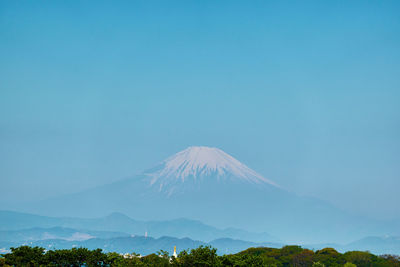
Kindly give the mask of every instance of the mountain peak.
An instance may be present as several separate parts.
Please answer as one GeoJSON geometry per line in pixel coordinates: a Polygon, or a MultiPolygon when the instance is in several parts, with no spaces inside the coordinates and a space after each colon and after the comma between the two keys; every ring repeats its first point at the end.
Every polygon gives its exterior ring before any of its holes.
{"type": "Polygon", "coordinates": [[[164,184],[168,181],[178,182],[179,181],[184,182],[190,179],[196,180],[201,179],[207,176],[212,176],[221,179],[229,177],[234,177],[240,180],[258,184],[261,183],[266,183],[277,186],[275,183],[265,178],[239,161],[223,151],[217,148],[202,146],[191,146],[173,155],[162,162],[155,170],[147,174],[152,177],[152,185],[156,182],[160,182],[164,184]]]}

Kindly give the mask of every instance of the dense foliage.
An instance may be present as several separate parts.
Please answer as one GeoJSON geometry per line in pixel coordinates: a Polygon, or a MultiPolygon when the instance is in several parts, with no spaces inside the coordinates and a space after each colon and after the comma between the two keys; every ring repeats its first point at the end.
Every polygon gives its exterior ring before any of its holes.
{"type": "Polygon", "coordinates": [[[156,254],[151,254],[143,257],[135,253],[122,255],[117,253],[103,253],[101,249],[91,250],[84,248],[77,248],[45,251],[44,248],[36,247],[22,246],[17,248],[11,248],[11,252],[0,257],[0,266],[72,266],[76,267],[87,266],[190,266],[196,266],[200,267],[207,266],[273,266],[277,267],[284,266],[300,266],[321,267],[325,266],[364,267],[400,267],[400,257],[391,255],[376,256],[368,252],[352,251],[342,254],[331,248],[326,248],[316,251],[301,248],[300,246],[286,246],[280,249],[274,248],[251,248],[236,254],[218,256],[216,249],[202,246],[196,249],[181,251],[177,258],[171,257],[166,251],[161,251],[156,254]]]}

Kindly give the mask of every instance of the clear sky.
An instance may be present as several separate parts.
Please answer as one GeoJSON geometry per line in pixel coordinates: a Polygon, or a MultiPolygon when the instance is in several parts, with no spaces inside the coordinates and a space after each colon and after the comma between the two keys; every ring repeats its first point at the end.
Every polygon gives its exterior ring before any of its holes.
{"type": "Polygon", "coordinates": [[[0,209],[6,209],[5,203],[14,199],[30,200],[79,190],[130,176],[150,167],[166,157],[191,145],[215,146],[232,155],[271,180],[298,194],[315,196],[329,201],[342,208],[374,217],[392,218],[400,215],[400,53],[400,1],[394,1],[98,1],[3,1],[0,5],[0,209]]]}

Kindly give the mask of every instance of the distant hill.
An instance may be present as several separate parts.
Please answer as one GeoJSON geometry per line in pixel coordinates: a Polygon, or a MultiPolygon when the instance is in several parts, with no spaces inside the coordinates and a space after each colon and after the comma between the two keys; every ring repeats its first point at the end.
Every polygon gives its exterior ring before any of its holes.
{"type": "Polygon", "coordinates": [[[391,254],[400,255],[400,237],[390,236],[382,237],[374,236],[366,237],[350,243],[346,244],[340,244],[328,243],[308,245],[303,245],[303,247],[316,250],[321,249],[327,247],[331,247],[336,249],[339,251],[343,252],[355,250],[362,251],[369,251],[372,253],[379,255],[387,254],[391,254]]]}
{"type": "Polygon", "coordinates": [[[219,238],[228,238],[239,239],[254,242],[279,242],[279,240],[266,233],[253,233],[235,228],[220,229],[204,224],[198,221],[185,219],[178,219],[166,221],[138,221],[120,213],[114,213],[104,217],[91,219],[79,218],[61,218],[41,216],[30,214],[11,211],[0,211],[0,231],[4,231],[0,236],[0,240],[8,242],[1,236],[9,236],[21,240],[21,236],[27,236],[31,235],[37,237],[46,233],[50,238],[52,235],[56,238],[64,237],[71,234],[70,232],[74,231],[94,237],[107,238],[128,235],[137,235],[142,236],[146,233],[152,237],[173,236],[179,238],[187,237],[196,240],[200,240],[206,242],[219,238]]]}
{"type": "Polygon", "coordinates": [[[400,255],[400,237],[388,236],[384,237],[367,237],[356,241],[349,244],[345,246],[345,250],[355,250],[355,249],[359,250],[370,251],[376,254],[393,254],[400,255]]]}
{"type": "Polygon", "coordinates": [[[37,228],[24,229],[20,230],[6,230],[0,231],[0,241],[16,242],[20,242],[24,243],[41,240],[60,239],[70,241],[81,241],[93,238],[112,238],[119,237],[130,236],[129,234],[121,232],[100,231],[82,230],[78,230],[70,228],[59,227],[45,228],[37,228]]]}
{"type": "Polygon", "coordinates": [[[210,245],[215,248],[217,248],[220,254],[229,254],[236,253],[245,249],[252,247],[273,247],[275,248],[283,246],[283,244],[275,243],[267,243],[265,242],[261,243],[257,243],[246,241],[228,238],[221,238],[212,241],[208,243],[210,245]]]}

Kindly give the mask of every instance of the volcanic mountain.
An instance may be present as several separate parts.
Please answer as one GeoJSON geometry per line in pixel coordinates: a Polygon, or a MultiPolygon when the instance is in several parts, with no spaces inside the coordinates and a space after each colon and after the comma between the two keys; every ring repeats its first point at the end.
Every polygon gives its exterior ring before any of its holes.
{"type": "Polygon", "coordinates": [[[136,219],[149,220],[166,220],[180,218],[186,218],[198,220],[221,228],[235,227],[257,232],[268,232],[282,239],[302,242],[337,241],[346,241],[362,237],[366,234],[374,234],[370,226],[366,226],[364,221],[353,217],[341,211],[322,201],[311,198],[300,197],[281,188],[278,184],[264,177],[221,150],[216,148],[204,147],[190,147],[168,158],[152,168],[139,175],[110,184],[90,189],[80,193],[58,197],[36,205],[27,211],[56,216],[101,216],[114,212],[122,212],[136,219]]]}

